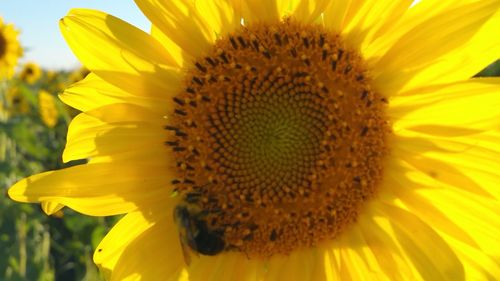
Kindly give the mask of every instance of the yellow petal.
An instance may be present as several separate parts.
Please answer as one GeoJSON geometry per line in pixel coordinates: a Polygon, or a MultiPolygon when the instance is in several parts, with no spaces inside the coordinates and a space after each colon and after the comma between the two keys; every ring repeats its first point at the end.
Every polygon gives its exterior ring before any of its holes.
{"type": "Polygon", "coordinates": [[[497,234],[500,227],[500,223],[497,218],[500,211],[500,204],[495,200],[482,197],[459,190],[454,190],[441,186],[435,186],[431,188],[422,186],[400,175],[397,181],[389,179],[385,188],[391,188],[397,199],[407,207],[410,212],[414,214],[427,224],[437,230],[457,254],[464,264],[467,274],[480,274],[490,272],[491,262],[487,262],[491,257],[500,257],[500,248],[496,247],[497,234]],[[476,264],[469,259],[472,254],[485,261],[483,264],[476,264]]]}
{"type": "Polygon", "coordinates": [[[431,17],[423,16],[425,20],[407,30],[385,53],[377,52],[382,56],[373,66],[380,74],[376,74],[374,82],[379,89],[388,95],[416,88],[425,85],[432,85],[463,80],[471,77],[498,58],[500,50],[500,36],[491,36],[498,33],[498,27],[500,23],[499,0],[484,0],[470,3],[462,3],[458,5],[454,5],[431,17]]]}
{"type": "Polygon", "coordinates": [[[396,173],[388,171],[386,177],[384,187],[390,189],[395,197],[390,200],[383,200],[389,203],[397,198],[397,200],[401,200],[408,209],[409,210],[435,229],[447,234],[451,237],[473,246],[478,248],[478,246],[473,237],[467,233],[465,229],[463,229],[454,222],[452,218],[446,214],[446,209],[442,211],[441,204],[434,200],[430,200],[422,195],[419,190],[425,187],[405,176],[404,173],[396,173]]]}
{"type": "Polygon", "coordinates": [[[67,142],[63,155],[64,162],[98,156],[112,155],[131,151],[141,152],[145,150],[156,151],[159,163],[170,159],[168,147],[163,142],[168,138],[167,131],[163,129],[164,118],[160,115],[141,107],[128,104],[112,104],[80,114],[72,120],[68,129],[67,142]]]}
{"type": "Polygon", "coordinates": [[[332,265],[329,260],[328,253],[332,248],[324,248],[320,246],[311,250],[311,255],[310,259],[311,259],[312,266],[311,270],[312,270],[311,280],[315,280],[334,281],[331,267],[332,265]]]}
{"type": "Polygon", "coordinates": [[[385,0],[383,1],[365,1],[363,8],[349,24],[344,32],[349,41],[358,43],[360,46],[359,48],[366,58],[370,58],[371,57],[365,54],[365,49],[375,41],[381,37],[386,36],[391,28],[398,25],[400,20],[406,13],[414,1],[412,0],[403,0],[397,1],[385,0]]]}
{"type": "Polygon", "coordinates": [[[240,18],[236,16],[232,8],[226,0],[202,1],[191,1],[173,0],[169,1],[147,0],[135,0],[136,4],[142,11],[165,36],[160,37],[167,39],[164,43],[166,47],[171,46],[173,42],[191,57],[182,60],[191,64],[186,59],[201,57],[208,50],[209,50],[219,35],[224,34],[233,30],[240,25],[240,18]]]}
{"type": "Polygon", "coordinates": [[[456,241],[448,241],[452,246],[457,254],[460,258],[464,265],[466,276],[466,280],[495,280],[500,274],[500,267],[498,264],[498,256],[489,256],[479,249],[470,246],[456,241]]]}
{"type": "Polygon", "coordinates": [[[405,11],[397,23],[387,27],[387,30],[381,34],[378,38],[363,50],[364,55],[369,58],[379,57],[386,53],[388,49],[394,45],[399,39],[409,31],[426,21],[441,14],[445,14],[449,11],[464,5],[475,2],[477,0],[465,0],[461,1],[451,0],[427,0],[423,1],[415,1],[411,8],[405,11]]]}
{"type": "Polygon", "coordinates": [[[117,87],[136,95],[152,96],[161,97],[178,91],[181,84],[182,76],[174,61],[160,43],[148,34],[115,17],[97,11],[80,9],[70,10],[68,15],[60,21],[61,32],[74,53],[85,66],[98,76],[117,87]]]}
{"type": "Polygon", "coordinates": [[[194,61],[195,58],[178,45],[170,38],[161,31],[158,27],[153,24],[151,27],[151,36],[153,37],[163,45],[165,49],[169,50],[169,52],[172,56],[178,66],[179,65],[184,67],[190,65],[190,62],[194,61]]]}
{"type": "Polygon", "coordinates": [[[283,271],[285,265],[287,261],[287,256],[277,255],[271,257],[267,262],[266,260],[265,266],[266,270],[264,280],[278,280],[278,279],[283,271]]]}
{"type": "Polygon", "coordinates": [[[338,259],[335,254],[333,250],[329,250],[324,252],[324,263],[325,273],[328,281],[340,280],[340,276],[338,259]]]}
{"type": "Polygon", "coordinates": [[[346,22],[349,22],[352,16],[352,11],[357,11],[360,5],[359,1],[346,0],[346,1],[337,0],[333,0],[324,12],[324,21],[325,27],[334,31],[340,34],[344,29],[346,22]]]}
{"type": "MultiPolygon", "coordinates": [[[[459,233],[452,230],[445,232],[448,236],[481,250],[486,254],[497,257],[500,256],[500,248],[495,246],[498,239],[497,234],[500,228],[500,223],[498,220],[498,214],[500,211],[500,205],[497,201],[483,198],[458,191],[443,189],[435,189],[433,190],[420,190],[417,192],[423,199],[433,203],[439,211],[448,216],[449,220],[453,223],[465,233],[474,240],[474,244],[460,238],[459,233]]],[[[444,229],[437,226],[436,229],[444,229]]]]}
{"type": "Polygon", "coordinates": [[[341,269],[341,273],[347,278],[351,278],[355,280],[371,280],[382,277],[386,274],[380,266],[374,253],[370,250],[369,246],[363,236],[363,234],[358,225],[353,226],[353,227],[347,230],[348,232],[344,234],[338,244],[339,245],[342,258],[341,269]]]}
{"type": "Polygon", "coordinates": [[[58,204],[60,203],[46,201],[42,201],[41,204],[42,210],[48,215],[52,215],[56,213],[62,209],[63,207],[64,209],[64,205],[58,204]]]}
{"type": "MultiPolygon", "coordinates": [[[[498,160],[500,156],[500,149],[497,142],[496,149],[488,147],[489,144],[481,139],[483,134],[473,135],[466,137],[449,139],[415,134],[413,137],[407,137],[399,136],[394,143],[393,156],[405,162],[418,171],[423,176],[427,177],[427,181],[432,185],[435,183],[440,184],[452,189],[466,191],[472,194],[486,198],[500,198],[500,192],[497,187],[500,176],[500,164],[498,160]]],[[[499,141],[500,137],[498,133],[493,133],[487,132],[486,135],[499,141]]]]}
{"type": "Polygon", "coordinates": [[[463,265],[449,246],[434,230],[423,222],[417,217],[409,212],[394,206],[385,205],[381,205],[380,212],[390,219],[396,238],[401,246],[405,251],[406,256],[413,264],[421,276],[425,280],[464,280],[464,272],[463,265]]]}
{"type": "MultiPolygon", "coordinates": [[[[187,268],[187,272],[190,281],[221,281],[244,280],[250,280],[247,276],[235,274],[235,266],[247,259],[242,253],[234,252],[229,252],[216,255],[216,256],[200,256],[195,258],[196,260],[187,268]]],[[[252,275],[252,271],[248,274],[252,275]]]]}
{"type": "Polygon", "coordinates": [[[212,34],[214,34],[216,39],[238,29],[241,25],[240,21],[240,17],[235,12],[233,8],[227,0],[212,0],[208,1],[207,0],[203,1],[195,1],[195,8],[200,14],[203,19],[208,25],[211,30],[212,34]]]}
{"type": "Polygon", "coordinates": [[[281,269],[281,272],[279,276],[276,280],[283,281],[313,281],[312,276],[313,262],[311,249],[305,249],[292,252],[286,259],[286,261],[281,269]]]}
{"type": "Polygon", "coordinates": [[[180,246],[180,242],[177,229],[172,220],[172,206],[167,199],[163,204],[163,207],[152,210],[145,209],[141,212],[137,211],[128,214],[118,222],[100,243],[94,255],[94,262],[107,274],[107,279],[112,281],[133,280],[162,280],[186,280],[181,276],[184,263],[180,246]],[[157,214],[151,217],[151,213],[157,214]]]}
{"type": "Polygon", "coordinates": [[[370,272],[365,270],[363,262],[353,253],[348,249],[342,249],[340,252],[341,259],[340,260],[340,272],[341,280],[351,279],[356,280],[361,280],[372,279],[374,276],[370,276],[370,272]]]}
{"type": "MultiPolygon", "coordinates": [[[[378,265],[384,276],[391,280],[408,280],[414,277],[410,269],[412,265],[408,263],[402,258],[403,254],[403,250],[398,245],[392,233],[381,227],[382,222],[389,226],[388,218],[379,217],[377,220],[373,217],[373,213],[367,207],[360,215],[358,225],[360,231],[368,249],[372,252],[374,257],[377,261],[378,265]]],[[[346,233],[345,236],[350,236],[350,233],[346,233]]]]}
{"type": "Polygon", "coordinates": [[[121,89],[107,82],[93,73],[91,73],[82,80],[68,87],[59,97],[63,102],[81,111],[86,111],[107,105],[118,103],[128,103],[141,106],[165,115],[168,114],[172,104],[171,99],[172,95],[164,94],[166,95],[156,96],[149,93],[147,97],[143,94],[139,95],[121,89]]]}
{"type": "Polygon", "coordinates": [[[396,22],[404,13],[412,3],[414,1],[409,0],[395,1],[388,0],[374,1],[362,1],[352,0],[348,1],[336,0],[332,0],[330,6],[324,11],[324,19],[326,27],[344,35],[345,40],[352,46],[363,52],[365,45],[367,45],[380,36],[382,36],[387,28],[394,25],[396,22]]]}
{"type": "Polygon", "coordinates": [[[235,256],[234,258],[238,258],[237,262],[234,265],[234,270],[232,276],[230,280],[253,281],[257,280],[261,280],[262,273],[265,269],[263,265],[263,262],[256,259],[249,259],[246,257],[239,255],[239,257],[235,256]]]}
{"type": "Polygon", "coordinates": [[[283,1],[286,2],[290,2],[290,7],[291,13],[295,19],[301,22],[306,23],[312,23],[316,22],[331,1],[329,0],[296,0],[294,1],[283,1]]]}
{"type": "Polygon", "coordinates": [[[12,186],[8,191],[9,196],[16,201],[25,202],[35,202],[48,201],[65,205],[81,213],[98,216],[104,216],[130,212],[142,206],[154,203],[170,197],[170,181],[172,177],[168,175],[168,169],[163,165],[124,163],[95,163],[76,166],[56,171],[51,171],[31,176],[21,180],[12,186]]]}
{"type": "Polygon", "coordinates": [[[235,263],[237,263],[239,258],[235,258],[236,255],[242,256],[242,254],[240,253],[233,253],[231,254],[222,255],[219,259],[218,266],[216,266],[217,271],[216,269],[211,275],[205,277],[208,277],[200,280],[221,281],[230,281],[234,280],[233,272],[235,263]]]}
{"type": "Polygon", "coordinates": [[[188,272],[189,279],[195,281],[210,280],[210,277],[219,269],[222,257],[220,254],[215,256],[199,256],[194,263],[187,268],[188,272]]]}
{"type": "Polygon", "coordinates": [[[268,22],[266,23],[278,22],[283,14],[287,9],[288,5],[288,1],[278,0],[268,0],[270,1],[262,0],[230,0],[237,13],[241,15],[244,19],[245,23],[254,22],[268,22]]]}
{"type": "Polygon", "coordinates": [[[244,19],[246,23],[256,21],[272,23],[280,20],[287,16],[291,16],[300,21],[306,23],[312,23],[317,21],[330,2],[330,0],[272,0],[268,1],[262,0],[231,0],[234,6],[244,19]]]}
{"type": "Polygon", "coordinates": [[[398,96],[391,99],[388,114],[394,121],[394,129],[397,131],[401,129],[414,130],[419,132],[447,136],[454,136],[462,134],[469,134],[500,127],[500,99],[497,95],[500,91],[500,78],[483,78],[442,85],[428,87],[410,92],[402,96],[398,96]]]}

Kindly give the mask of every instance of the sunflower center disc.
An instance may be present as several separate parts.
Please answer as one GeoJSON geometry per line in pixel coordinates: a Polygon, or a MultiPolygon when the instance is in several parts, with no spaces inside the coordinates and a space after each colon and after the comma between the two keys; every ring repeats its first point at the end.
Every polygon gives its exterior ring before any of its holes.
{"type": "Polygon", "coordinates": [[[207,57],[199,58],[188,73],[185,90],[174,97],[176,108],[166,129],[172,131],[172,136],[167,143],[172,146],[177,163],[177,178],[172,181],[185,203],[195,205],[200,212],[195,215],[207,225],[208,231],[219,234],[227,250],[238,250],[249,256],[268,256],[279,253],[286,254],[300,247],[309,247],[336,236],[355,219],[362,204],[373,195],[382,176],[382,161],[386,153],[386,137],[390,130],[384,112],[386,100],[371,89],[359,54],[345,47],[338,36],[317,25],[303,25],[288,19],[278,24],[253,24],[218,40],[207,57]]]}
{"type": "Polygon", "coordinates": [[[5,54],[7,50],[7,41],[5,37],[0,32],[0,58],[2,58],[5,54]]]}

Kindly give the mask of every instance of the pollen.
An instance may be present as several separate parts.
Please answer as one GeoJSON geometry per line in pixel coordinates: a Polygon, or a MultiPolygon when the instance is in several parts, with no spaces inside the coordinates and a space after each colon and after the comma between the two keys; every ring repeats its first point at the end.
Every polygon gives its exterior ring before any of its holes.
{"type": "Polygon", "coordinates": [[[172,183],[185,202],[198,206],[209,229],[221,233],[227,251],[240,251],[251,257],[266,257],[276,254],[288,254],[295,249],[314,246],[324,241],[334,239],[355,220],[364,203],[375,194],[382,177],[383,167],[382,163],[387,153],[387,137],[391,131],[385,113],[387,99],[370,87],[370,76],[359,53],[346,47],[339,36],[318,25],[305,25],[286,18],[282,23],[273,24],[255,23],[219,39],[205,56],[197,59],[187,73],[184,90],[174,97],[175,108],[166,127],[171,133],[167,143],[172,149],[176,160],[177,176],[172,183]]]}

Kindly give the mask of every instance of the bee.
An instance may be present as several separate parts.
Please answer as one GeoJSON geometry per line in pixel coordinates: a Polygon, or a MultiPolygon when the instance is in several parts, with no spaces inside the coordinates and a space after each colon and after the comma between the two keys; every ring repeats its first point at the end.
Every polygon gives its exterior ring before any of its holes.
{"type": "Polygon", "coordinates": [[[188,266],[190,263],[190,253],[192,253],[213,256],[225,250],[226,246],[225,242],[223,239],[223,231],[217,230],[210,230],[207,225],[207,223],[204,219],[206,212],[200,210],[195,206],[184,204],[178,204],[174,210],[174,221],[176,222],[179,229],[179,235],[185,261],[188,266]]]}

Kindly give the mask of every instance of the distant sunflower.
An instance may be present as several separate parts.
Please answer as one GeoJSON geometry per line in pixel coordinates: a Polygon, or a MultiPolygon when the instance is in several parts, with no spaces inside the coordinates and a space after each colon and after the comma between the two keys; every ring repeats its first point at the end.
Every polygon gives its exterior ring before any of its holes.
{"type": "Polygon", "coordinates": [[[49,70],[45,73],[47,81],[48,84],[55,83],[59,80],[59,73],[57,71],[49,70]]]}
{"type": "Polygon", "coordinates": [[[500,48],[498,0],[466,1],[424,0],[413,6],[411,0],[387,1],[253,0],[179,1],[135,0],[138,6],[153,24],[152,36],[108,14],[90,10],[73,10],[60,22],[63,35],[79,59],[93,73],[61,94],[62,101],[84,112],[76,117],[70,125],[63,161],[88,158],[88,164],[31,176],[18,182],[8,191],[11,198],[23,202],[42,202],[48,214],[65,206],[89,215],[104,216],[127,213],[99,245],[93,259],[111,280],[492,280],[500,276],[498,234],[500,230],[500,161],[500,79],[473,79],[469,78],[499,57],[500,48]]]}
{"type": "Polygon", "coordinates": [[[2,17],[0,17],[0,78],[9,78],[13,75],[15,66],[17,65],[18,58],[22,55],[22,49],[18,40],[18,32],[12,24],[5,24],[2,17]]]}
{"type": "Polygon", "coordinates": [[[58,112],[56,106],[54,97],[51,94],[44,90],[40,90],[39,95],[38,93],[39,100],[39,104],[40,116],[43,122],[50,128],[54,127],[57,123],[58,117],[58,112]]]}
{"type": "Polygon", "coordinates": [[[69,76],[69,78],[68,78],[70,83],[75,83],[85,78],[90,72],[86,67],[80,67],[80,68],[72,72],[69,76]]]}
{"type": "Polygon", "coordinates": [[[37,63],[29,62],[24,65],[19,75],[20,79],[28,83],[28,84],[32,84],[36,82],[40,78],[42,74],[42,71],[37,63]]]}
{"type": "Polygon", "coordinates": [[[25,96],[23,96],[19,88],[15,87],[10,87],[6,92],[6,109],[8,113],[9,116],[11,116],[28,113],[30,110],[30,106],[28,101],[25,96]]]}

